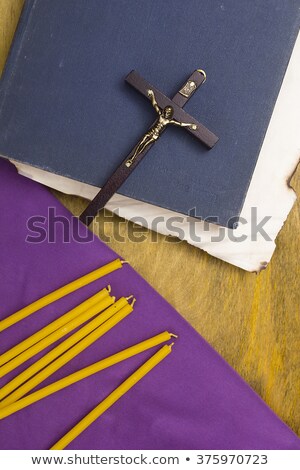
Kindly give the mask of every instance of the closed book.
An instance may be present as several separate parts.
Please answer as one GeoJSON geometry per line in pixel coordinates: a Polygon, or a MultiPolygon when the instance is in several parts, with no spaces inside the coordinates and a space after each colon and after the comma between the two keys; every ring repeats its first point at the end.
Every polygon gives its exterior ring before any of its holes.
{"type": "MultiPolygon", "coordinates": [[[[121,200],[111,200],[112,208],[128,218],[142,214],[152,227],[151,210],[165,215],[166,222],[156,226],[160,232],[169,233],[166,221],[173,214],[181,214],[183,231],[177,234],[200,247],[206,240],[193,240],[185,222],[189,216],[199,222],[196,228],[201,231],[203,219],[231,230],[237,227],[253,175],[298,32],[300,15],[298,1],[267,0],[263,2],[231,0],[217,1],[199,0],[181,1],[113,0],[100,2],[95,0],[28,0],[25,5],[1,82],[0,107],[0,154],[15,162],[20,171],[53,187],[92,198],[145,132],[154,119],[154,113],[148,101],[125,83],[124,78],[134,68],[148,81],[171,98],[196,68],[206,69],[207,81],[191,98],[184,109],[219,136],[220,140],[211,151],[181,129],[169,128],[120,189],[121,200]]],[[[222,258],[248,269],[251,263],[235,261],[236,253],[222,258]]],[[[210,240],[211,252],[222,257],[221,242],[215,247],[210,240]]],[[[283,131],[281,138],[288,140],[283,131]]]]}

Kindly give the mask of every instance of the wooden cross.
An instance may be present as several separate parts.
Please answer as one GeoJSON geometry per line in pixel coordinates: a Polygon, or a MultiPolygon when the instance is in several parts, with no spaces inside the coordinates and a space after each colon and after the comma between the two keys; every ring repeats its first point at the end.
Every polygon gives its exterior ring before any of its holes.
{"type": "Polygon", "coordinates": [[[156,120],[126,158],[107,181],[94,199],[80,216],[80,220],[86,225],[90,224],[100,209],[102,209],[124,182],[169,125],[174,125],[184,128],[190,133],[204,144],[210,149],[217,143],[218,137],[195,119],[183,110],[184,105],[205,80],[206,78],[205,72],[201,70],[196,70],[189,78],[172,100],[167,97],[161,92],[146,81],[135,71],[130,72],[125,80],[137,90],[150,100],[158,116],[156,120]]]}

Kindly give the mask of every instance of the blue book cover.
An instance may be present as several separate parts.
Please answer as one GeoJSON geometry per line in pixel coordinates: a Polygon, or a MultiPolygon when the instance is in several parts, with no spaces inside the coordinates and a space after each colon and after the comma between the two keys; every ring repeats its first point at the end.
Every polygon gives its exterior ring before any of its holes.
{"type": "Polygon", "coordinates": [[[121,188],[121,194],[184,214],[191,214],[231,227],[238,219],[299,28],[300,5],[298,0],[190,0],[186,2],[179,0],[27,0],[25,5],[1,82],[0,99],[0,155],[100,188],[135,145],[154,119],[153,109],[147,100],[125,83],[124,78],[133,69],[171,98],[195,69],[202,68],[207,72],[207,81],[192,97],[184,109],[220,137],[218,144],[210,151],[182,129],[169,128],[121,188]]]}

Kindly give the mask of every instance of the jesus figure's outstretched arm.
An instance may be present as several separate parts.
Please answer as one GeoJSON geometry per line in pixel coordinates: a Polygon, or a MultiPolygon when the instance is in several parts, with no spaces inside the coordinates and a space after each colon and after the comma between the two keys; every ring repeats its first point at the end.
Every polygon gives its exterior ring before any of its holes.
{"type": "Polygon", "coordinates": [[[172,119],[171,121],[170,119],[170,124],[175,125],[181,127],[188,127],[193,130],[197,130],[197,126],[195,124],[191,123],[186,123],[177,121],[172,119]]]}
{"type": "Polygon", "coordinates": [[[149,97],[151,100],[152,105],[157,113],[160,115],[161,115],[161,111],[157,103],[154,92],[152,91],[154,90],[149,89],[147,92],[149,97]]]}

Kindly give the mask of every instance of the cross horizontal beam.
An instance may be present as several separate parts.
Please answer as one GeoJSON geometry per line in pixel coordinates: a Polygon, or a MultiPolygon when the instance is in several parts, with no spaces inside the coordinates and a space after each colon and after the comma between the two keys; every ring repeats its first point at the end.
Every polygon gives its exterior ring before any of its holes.
{"type": "Polygon", "coordinates": [[[127,83],[134,87],[138,91],[145,96],[149,101],[149,97],[147,93],[149,89],[153,90],[159,107],[162,109],[167,106],[171,106],[174,111],[174,119],[181,122],[188,122],[196,125],[198,130],[193,130],[189,128],[184,128],[203,143],[209,148],[213,148],[219,139],[217,136],[194,118],[182,109],[176,102],[172,100],[167,97],[156,88],[144,79],[135,71],[131,71],[125,79],[127,83]]]}

